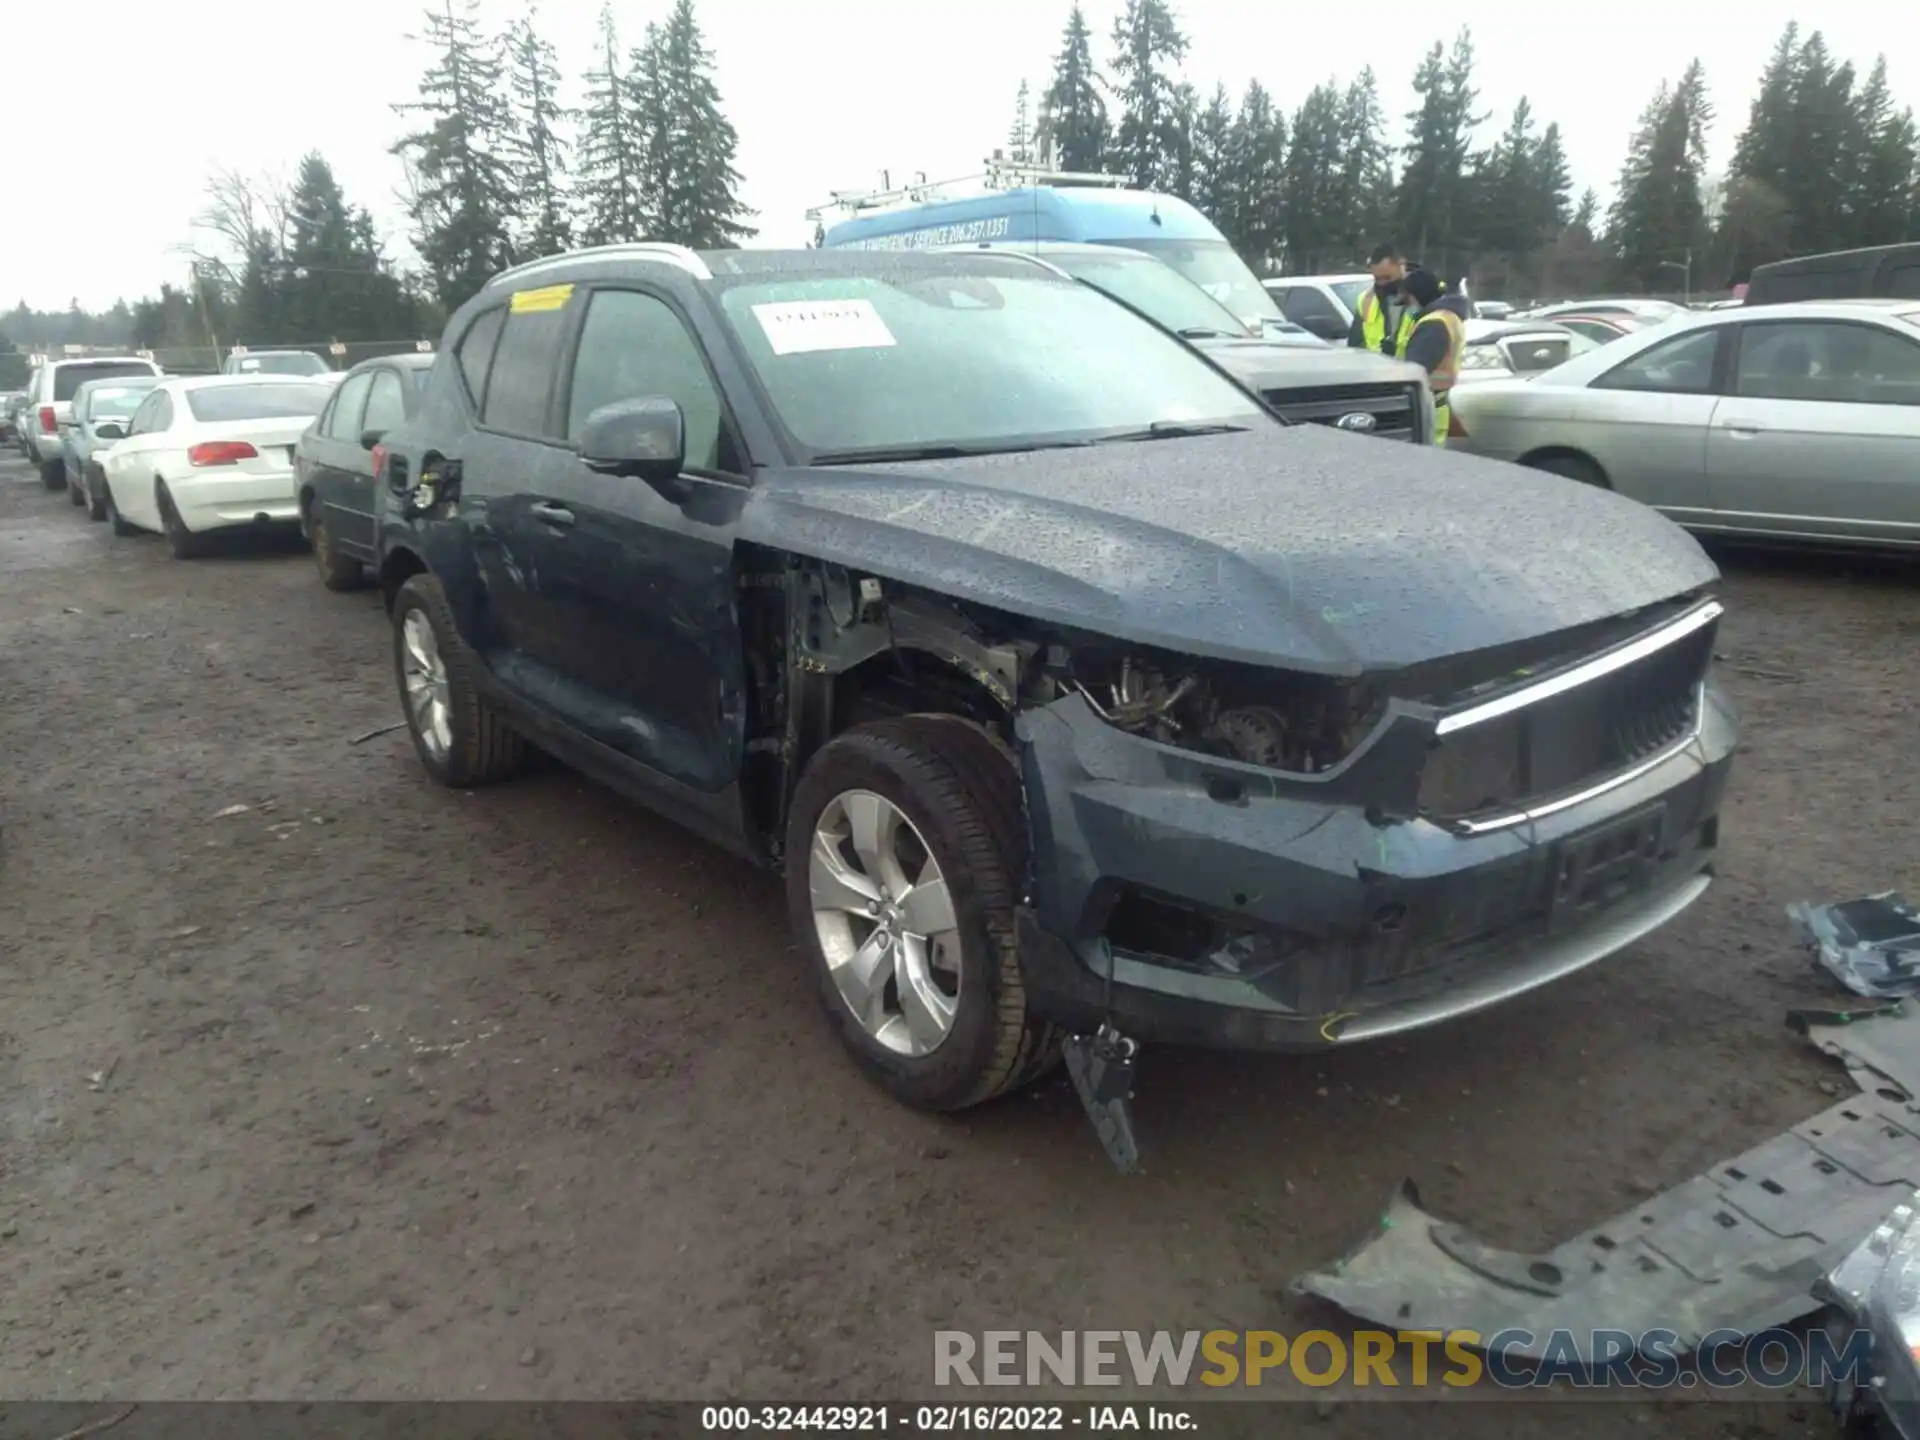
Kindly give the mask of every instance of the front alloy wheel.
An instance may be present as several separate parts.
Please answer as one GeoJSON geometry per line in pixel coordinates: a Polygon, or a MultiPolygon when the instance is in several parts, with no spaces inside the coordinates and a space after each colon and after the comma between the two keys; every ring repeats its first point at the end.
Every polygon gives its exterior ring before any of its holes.
{"type": "Polygon", "coordinates": [[[917,829],[894,803],[868,790],[853,790],[833,798],[817,821],[808,866],[815,930],[830,974],[843,1000],[867,1034],[886,1049],[907,1056],[924,1056],[941,1046],[952,1029],[960,992],[959,940],[952,899],[940,866],[917,829]]]}
{"type": "Polygon", "coordinates": [[[403,651],[401,661],[406,703],[414,732],[434,760],[444,765],[452,744],[451,719],[452,711],[447,670],[439,652],[438,643],[424,610],[409,612],[402,623],[403,651]]]}

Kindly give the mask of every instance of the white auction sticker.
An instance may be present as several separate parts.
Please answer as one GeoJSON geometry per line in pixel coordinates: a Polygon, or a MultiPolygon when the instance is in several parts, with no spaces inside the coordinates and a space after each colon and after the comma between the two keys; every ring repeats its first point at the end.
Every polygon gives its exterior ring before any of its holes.
{"type": "Polygon", "coordinates": [[[775,356],[819,351],[893,347],[897,342],[870,301],[862,299],[768,303],[752,306],[775,356]]]}

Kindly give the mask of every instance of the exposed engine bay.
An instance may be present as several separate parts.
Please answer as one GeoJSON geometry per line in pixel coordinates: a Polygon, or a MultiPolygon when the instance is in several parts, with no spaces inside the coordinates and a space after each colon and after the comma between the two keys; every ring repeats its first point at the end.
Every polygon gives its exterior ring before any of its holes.
{"type": "Polygon", "coordinates": [[[1267,768],[1303,774],[1319,773],[1339,763],[1362,740],[1380,715],[1386,696],[1369,696],[1357,686],[1311,677],[1265,673],[1223,665],[1162,665],[1127,654],[1117,656],[1076,650],[1068,661],[1066,682],[1115,727],[1169,744],[1267,768]]]}

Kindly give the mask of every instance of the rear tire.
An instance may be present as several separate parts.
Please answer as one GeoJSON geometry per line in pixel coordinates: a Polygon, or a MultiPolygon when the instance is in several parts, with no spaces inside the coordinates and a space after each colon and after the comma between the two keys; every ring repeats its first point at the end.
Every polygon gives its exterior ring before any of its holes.
{"type": "Polygon", "coordinates": [[[103,483],[105,493],[104,506],[112,534],[116,537],[130,537],[139,533],[138,527],[124,520],[115,503],[110,485],[103,483]]]}
{"type": "Polygon", "coordinates": [[[461,638],[443,591],[431,573],[411,576],[399,590],[392,605],[393,645],[396,681],[408,728],[421,763],[437,782],[450,788],[466,788],[499,781],[519,772],[525,761],[526,743],[481,696],[475,683],[475,659],[461,638]],[[418,660],[412,653],[408,625],[410,618],[430,632],[432,656],[440,665],[447,732],[444,738],[426,732],[433,729],[421,712],[410,689],[410,671],[418,660]]]}
{"type": "Polygon", "coordinates": [[[1531,459],[1526,462],[1529,467],[1558,475],[1564,478],[1603,489],[1612,488],[1606,475],[1595,463],[1581,456],[1560,454],[1531,459]]]}
{"type": "Polygon", "coordinates": [[[206,552],[206,539],[186,527],[164,483],[157,483],[156,501],[173,558],[181,560],[196,558],[206,552]]]}
{"type": "MultiPolygon", "coordinates": [[[[815,975],[818,995],[835,1034],[862,1069],[898,1100],[925,1110],[952,1111],[974,1106],[1038,1077],[1059,1057],[1058,1033],[1030,1012],[1017,953],[1016,896],[1028,852],[1019,778],[1009,758],[980,727],[950,716],[918,715],[867,725],[844,733],[817,752],[796,789],[786,837],[786,880],[791,922],[815,975]],[[957,964],[958,982],[945,1035],[923,1053],[905,1053],[879,1039],[871,1017],[857,1015],[830,965],[815,907],[813,876],[816,843],[825,843],[845,863],[832,822],[850,796],[878,797],[898,813],[945,881],[954,919],[951,947],[940,953],[957,964]]],[[[880,988],[883,1006],[898,1006],[898,970],[880,988]]]]}
{"type": "Polygon", "coordinates": [[[316,501],[310,508],[307,519],[307,528],[313,556],[325,588],[338,592],[356,589],[363,583],[364,571],[360,563],[337,552],[316,501]]]}
{"type": "Polygon", "coordinates": [[[86,503],[90,520],[97,522],[107,519],[106,484],[103,473],[98,465],[90,464],[83,476],[86,503]]]}
{"type": "Polygon", "coordinates": [[[40,473],[43,484],[47,490],[58,490],[66,486],[67,479],[64,461],[60,459],[44,460],[40,465],[40,473]]]}

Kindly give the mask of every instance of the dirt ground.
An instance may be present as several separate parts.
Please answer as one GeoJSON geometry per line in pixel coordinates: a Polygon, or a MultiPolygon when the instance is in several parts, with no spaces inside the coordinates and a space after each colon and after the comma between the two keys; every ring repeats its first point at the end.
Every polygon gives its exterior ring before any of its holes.
{"type": "MultiPolygon", "coordinates": [[[[1913,768],[1920,583],[1911,567],[1728,556],[1727,676],[1748,727],[1727,810],[1722,879],[1679,924],[1594,972],[1505,1009],[1402,1042],[1310,1059],[1149,1051],[1139,1091],[1148,1173],[1114,1178],[1063,1080],[954,1121],[908,1113],[869,1087],[835,1049],[787,940],[777,884],[560,768],[469,796],[428,784],[403,732],[353,740],[398,718],[384,620],[374,593],[328,594],[298,552],[259,546],[180,564],[157,538],[115,540],[11,458],[0,462],[0,1396],[51,1398],[895,1398],[930,1394],[933,1329],[1300,1328],[1330,1318],[1285,1296],[1285,1283],[1362,1235],[1396,1181],[1413,1175],[1428,1206],[1500,1245],[1544,1247],[1825,1107],[1838,1074],[1784,1030],[1783,1008],[1815,992],[1781,907],[1920,881],[1913,768]]],[[[1827,1418],[1806,1398],[1753,1405],[1501,1407],[1508,1434],[1828,1435],[1827,1418]]],[[[1331,1435],[1398,1433],[1392,1406],[1327,1404],[1273,1410],[1261,1433],[1301,1424],[1331,1435]]],[[[1441,1406],[1424,1429],[1482,1434],[1490,1407],[1441,1406]]]]}

